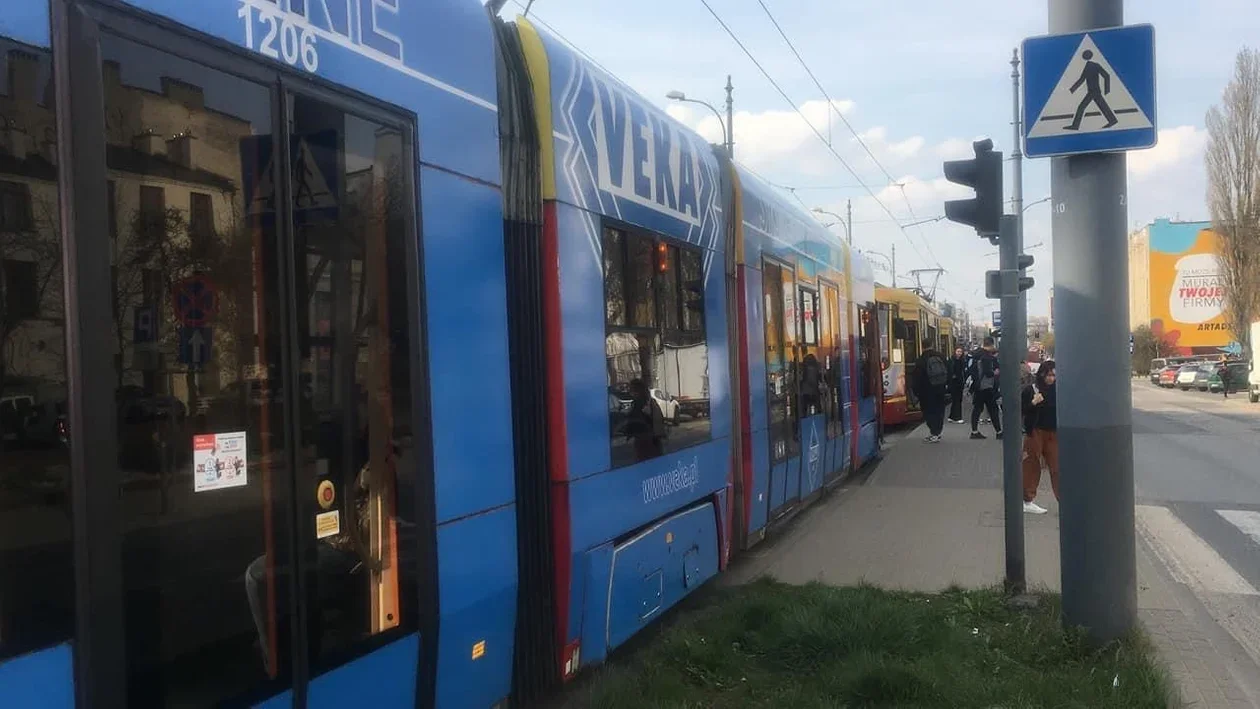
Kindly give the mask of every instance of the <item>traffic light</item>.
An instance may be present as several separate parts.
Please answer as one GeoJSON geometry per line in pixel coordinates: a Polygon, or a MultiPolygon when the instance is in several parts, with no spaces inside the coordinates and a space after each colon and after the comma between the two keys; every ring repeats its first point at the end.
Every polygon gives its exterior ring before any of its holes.
{"type": "Polygon", "coordinates": [[[1002,290],[1001,270],[987,270],[985,276],[985,293],[987,298],[994,299],[1000,299],[1002,290]]]}
{"type": "Polygon", "coordinates": [[[1020,254],[1018,257],[1018,269],[1019,273],[1018,282],[1018,291],[1021,292],[1028,290],[1034,286],[1035,282],[1034,278],[1023,275],[1027,268],[1033,265],[1035,260],[1033,256],[1028,254],[1020,254]]]}
{"type": "Polygon", "coordinates": [[[973,143],[975,158],[966,160],[945,161],[944,166],[944,176],[951,182],[973,188],[977,196],[971,199],[945,201],[945,216],[952,221],[972,226],[980,236],[992,238],[998,236],[1000,220],[1003,212],[1003,153],[993,151],[992,139],[983,139],[973,143]]]}
{"type": "Polygon", "coordinates": [[[1035,260],[1033,256],[1021,253],[1018,257],[1016,270],[988,270],[985,274],[985,293],[987,298],[998,299],[1006,295],[1016,295],[1031,288],[1035,285],[1035,281],[1032,277],[1023,275],[1026,269],[1032,265],[1035,260]]]}

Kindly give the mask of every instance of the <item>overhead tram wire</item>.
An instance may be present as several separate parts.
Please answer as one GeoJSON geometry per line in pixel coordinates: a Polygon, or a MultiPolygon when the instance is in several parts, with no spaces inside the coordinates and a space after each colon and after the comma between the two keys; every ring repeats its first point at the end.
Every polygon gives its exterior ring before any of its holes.
{"type": "MultiPolygon", "coordinates": [[[[874,154],[860,135],[836,107],[829,94],[803,58],[764,1],[757,0],[767,17],[802,67],[826,100],[830,114],[835,113],[870,158],[885,176],[890,186],[897,186],[911,216],[911,221],[919,221],[917,216],[905,190],[905,185],[895,179],[874,154]]],[[[937,267],[942,267],[932,248],[929,241],[923,237],[922,225],[918,225],[919,235],[937,267]]],[[[831,122],[829,118],[828,123],[829,135],[831,122]]],[[[830,146],[830,134],[827,141],[830,146]]]]}
{"type": "Polygon", "coordinates": [[[569,47],[610,76],[616,76],[597,60],[575,43],[570,40],[552,25],[547,22],[535,12],[529,14],[534,0],[529,0],[528,4],[519,0],[512,0],[513,4],[521,8],[527,18],[546,29],[569,47]]]}
{"type": "Polygon", "coordinates": [[[831,145],[772,76],[711,6],[708,0],[700,0],[701,4],[705,7],[723,29],[740,48],[781,97],[787,102],[828,150],[842,165],[899,228],[909,245],[923,262],[930,263],[918,246],[898,220],[896,216],[888,207],[860,177],[848,162],[831,145]]]}

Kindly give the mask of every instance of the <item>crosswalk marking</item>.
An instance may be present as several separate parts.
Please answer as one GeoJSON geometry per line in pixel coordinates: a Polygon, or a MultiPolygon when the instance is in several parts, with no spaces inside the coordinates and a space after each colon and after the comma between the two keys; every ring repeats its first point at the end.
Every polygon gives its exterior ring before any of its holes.
{"type": "Polygon", "coordinates": [[[1215,511],[1223,518],[1257,543],[1260,544],[1260,512],[1245,510],[1223,510],[1219,509],[1215,511]]]}
{"type": "Polygon", "coordinates": [[[1260,596],[1260,592],[1242,576],[1206,542],[1185,524],[1167,507],[1140,505],[1136,508],[1138,527],[1152,550],[1160,559],[1176,580],[1198,590],[1210,593],[1252,596],[1260,596]]]}

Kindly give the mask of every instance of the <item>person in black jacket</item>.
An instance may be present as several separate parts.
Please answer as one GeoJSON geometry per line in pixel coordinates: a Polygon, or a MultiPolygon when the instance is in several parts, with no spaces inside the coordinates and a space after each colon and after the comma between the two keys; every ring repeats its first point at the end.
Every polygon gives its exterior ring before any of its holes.
{"type": "Polygon", "coordinates": [[[1055,366],[1053,360],[1042,363],[1036,374],[1035,383],[1022,389],[1021,396],[1024,429],[1023,458],[1023,487],[1024,511],[1033,514],[1045,514],[1047,510],[1034,502],[1040,482],[1043,464],[1049,470],[1053,494],[1059,500],[1059,468],[1057,434],[1057,394],[1055,366]]]}
{"type": "Polygon", "coordinates": [[[931,443],[940,442],[945,413],[945,395],[949,380],[949,366],[943,354],[933,348],[930,341],[924,340],[922,353],[915,365],[912,384],[914,392],[920,403],[929,431],[926,441],[931,443]]]}
{"type": "Polygon", "coordinates": [[[950,372],[949,391],[951,402],[949,421],[956,424],[963,424],[963,395],[967,376],[968,364],[963,347],[959,347],[954,350],[954,355],[950,362],[950,372]]]}
{"type": "Polygon", "coordinates": [[[1000,395],[998,364],[995,341],[992,337],[985,337],[982,349],[973,358],[969,373],[973,403],[971,422],[971,439],[987,438],[978,431],[982,410],[987,410],[998,439],[1002,439],[1001,417],[997,406],[1000,395]]]}

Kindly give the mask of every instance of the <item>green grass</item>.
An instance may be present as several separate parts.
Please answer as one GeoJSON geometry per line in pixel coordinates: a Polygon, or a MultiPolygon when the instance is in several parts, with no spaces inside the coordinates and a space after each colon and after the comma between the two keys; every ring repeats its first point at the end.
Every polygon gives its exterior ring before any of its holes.
{"type": "Polygon", "coordinates": [[[1169,707],[1170,683],[1141,635],[1099,650],[1090,650],[1079,633],[1065,633],[1060,625],[1058,597],[1044,594],[1037,610],[1009,610],[999,590],[951,591],[936,595],[889,592],[870,587],[793,586],[762,580],[745,586],[715,591],[637,647],[615,654],[611,662],[571,690],[565,706],[615,709],[656,707],[707,708],[973,707],[985,709],[1050,708],[1169,707]]]}

